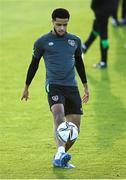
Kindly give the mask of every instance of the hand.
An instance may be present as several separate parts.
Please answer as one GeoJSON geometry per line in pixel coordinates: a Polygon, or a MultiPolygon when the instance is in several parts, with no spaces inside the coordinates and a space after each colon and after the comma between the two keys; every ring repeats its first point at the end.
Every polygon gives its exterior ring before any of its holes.
{"type": "Polygon", "coordinates": [[[27,88],[26,86],[23,92],[21,100],[25,99],[27,101],[29,98],[28,86],[27,88]]]}
{"type": "Polygon", "coordinates": [[[88,102],[89,98],[89,93],[88,88],[85,88],[84,91],[84,96],[82,98],[82,102],[86,104],[88,102]]]}

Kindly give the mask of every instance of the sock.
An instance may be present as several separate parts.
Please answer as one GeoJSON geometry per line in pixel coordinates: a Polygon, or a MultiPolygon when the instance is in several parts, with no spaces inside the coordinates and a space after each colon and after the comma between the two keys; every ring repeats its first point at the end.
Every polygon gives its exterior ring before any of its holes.
{"type": "Polygon", "coordinates": [[[58,150],[55,156],[55,159],[59,159],[61,155],[61,153],[65,153],[65,147],[61,146],[60,147],[59,145],[58,150]]]}
{"type": "Polygon", "coordinates": [[[65,153],[65,147],[63,146],[59,146],[58,149],[58,153],[65,153]]]}
{"type": "Polygon", "coordinates": [[[101,60],[105,63],[107,64],[107,57],[108,53],[109,43],[108,39],[103,39],[105,40],[102,39],[100,43],[101,55],[101,60]]]}
{"type": "Polygon", "coordinates": [[[108,49],[105,49],[101,48],[101,58],[102,62],[103,62],[107,64],[107,53],[108,49]]]}

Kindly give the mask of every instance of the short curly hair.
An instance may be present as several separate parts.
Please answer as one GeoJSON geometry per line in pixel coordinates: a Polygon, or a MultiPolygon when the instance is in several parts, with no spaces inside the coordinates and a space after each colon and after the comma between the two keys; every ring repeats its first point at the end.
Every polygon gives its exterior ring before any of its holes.
{"type": "Polygon", "coordinates": [[[69,20],[70,16],[69,11],[63,8],[59,8],[55,9],[52,13],[52,19],[55,20],[57,19],[55,18],[59,18],[63,19],[68,18],[69,20]]]}

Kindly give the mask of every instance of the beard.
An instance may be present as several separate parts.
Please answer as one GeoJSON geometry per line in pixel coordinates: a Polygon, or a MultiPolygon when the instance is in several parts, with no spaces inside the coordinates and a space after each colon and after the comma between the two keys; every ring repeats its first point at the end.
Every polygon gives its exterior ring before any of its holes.
{"type": "Polygon", "coordinates": [[[58,33],[54,27],[54,31],[58,37],[63,37],[64,36],[66,32],[63,32],[65,33],[61,35],[59,34],[58,33]]]}

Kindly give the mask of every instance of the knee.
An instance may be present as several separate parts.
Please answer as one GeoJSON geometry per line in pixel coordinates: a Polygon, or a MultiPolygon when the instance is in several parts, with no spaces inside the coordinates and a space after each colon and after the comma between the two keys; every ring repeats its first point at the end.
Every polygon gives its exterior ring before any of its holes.
{"type": "Polygon", "coordinates": [[[54,122],[56,126],[57,126],[64,121],[64,109],[63,105],[56,105],[58,104],[54,105],[51,109],[54,119],[54,122]]]}
{"type": "Polygon", "coordinates": [[[64,114],[60,112],[54,112],[53,114],[55,122],[57,125],[57,126],[63,122],[64,120],[64,114]]]}
{"type": "Polygon", "coordinates": [[[56,121],[62,122],[64,117],[65,116],[61,113],[56,113],[54,116],[56,121]]]}

